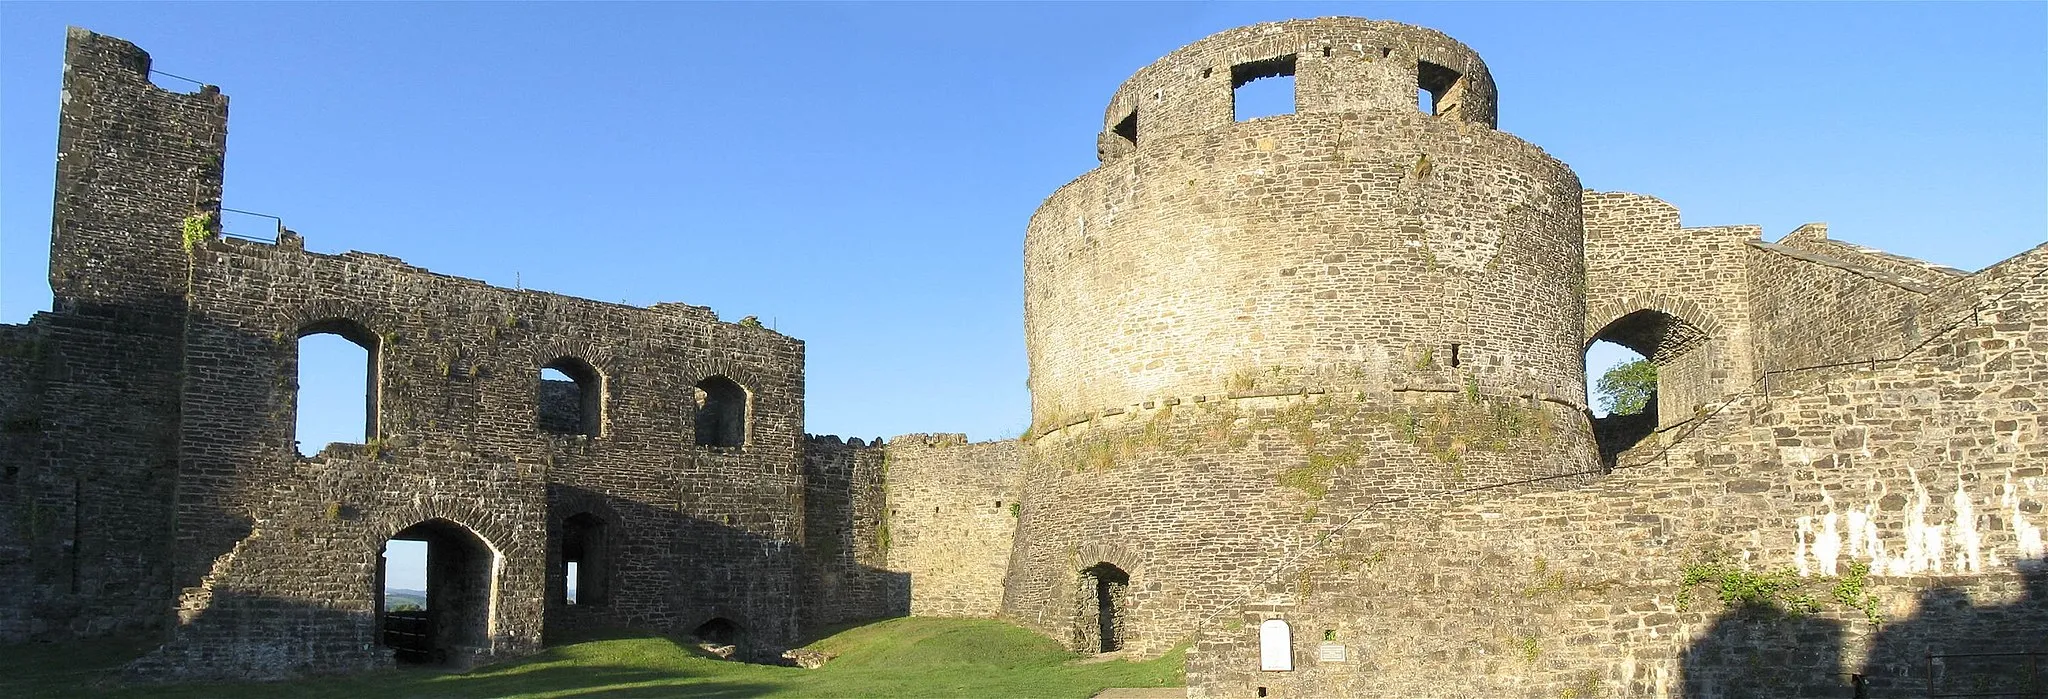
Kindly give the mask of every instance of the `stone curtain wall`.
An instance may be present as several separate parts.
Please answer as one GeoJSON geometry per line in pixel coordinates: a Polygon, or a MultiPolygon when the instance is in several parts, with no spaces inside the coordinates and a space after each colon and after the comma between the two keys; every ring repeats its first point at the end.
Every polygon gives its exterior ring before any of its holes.
{"type": "Polygon", "coordinates": [[[1239,615],[1206,628],[1188,662],[1194,696],[1350,696],[1849,696],[1849,672],[1864,675],[1872,697],[2008,688],[2025,679],[2025,659],[1955,658],[1929,686],[1927,655],[2048,650],[2048,561],[2041,534],[2048,496],[2048,420],[2038,405],[2048,360],[2048,245],[1983,272],[1951,291],[1975,305],[1975,321],[1945,332],[1904,360],[1862,368],[1832,368],[1808,390],[1744,394],[1671,446],[1645,444],[1623,457],[1623,468],[1591,487],[1499,498],[1479,497],[1428,517],[1346,532],[1311,572],[1274,587],[1239,615]],[[1713,583],[1694,585],[1684,608],[1677,603],[1687,571],[1718,556],[1728,567],[1803,580],[1819,611],[1793,617],[1723,604],[1713,583]],[[1264,618],[1285,618],[1295,627],[1296,672],[1258,673],[1256,625],[1264,618]],[[1325,629],[1345,651],[1342,661],[1317,661],[1325,629]],[[1871,576],[1855,589],[1856,566],[1868,566],[1871,576]]]}
{"type": "Polygon", "coordinates": [[[1829,238],[1826,223],[1810,223],[1800,227],[1777,242],[1778,246],[1832,257],[1857,267],[1898,277],[1925,287],[1937,288],[1958,280],[1968,274],[1946,266],[1897,255],[1829,238]]]}
{"type": "Polygon", "coordinates": [[[887,551],[881,525],[885,515],[885,451],[879,439],[871,445],[858,438],[845,441],[830,435],[807,437],[803,456],[805,473],[805,547],[808,568],[803,576],[806,623],[814,627],[910,614],[909,576],[885,569],[887,551]]]}
{"type": "Polygon", "coordinates": [[[1934,287],[1883,270],[1864,266],[1871,256],[1850,259],[1778,245],[1752,242],[1747,257],[1753,294],[1751,302],[1760,369],[1765,371],[1897,357],[1922,339],[1919,323],[1929,323],[1928,333],[1940,328],[1940,319],[1919,317],[1934,287]]]}
{"type": "Polygon", "coordinates": [[[1003,585],[1019,515],[1022,484],[1018,441],[968,443],[962,434],[908,434],[890,439],[886,445],[886,513],[883,518],[886,561],[890,571],[907,576],[910,614],[943,617],[993,617],[999,613],[1003,597],[1003,585]]]}
{"type": "Polygon", "coordinates": [[[12,438],[0,462],[14,471],[1,481],[0,518],[28,524],[4,545],[12,574],[24,577],[0,605],[0,641],[162,629],[169,616],[169,532],[179,407],[177,401],[186,260],[179,238],[186,218],[217,214],[228,100],[210,85],[188,95],[162,90],[149,81],[150,56],[127,42],[74,28],[68,31],[58,143],[50,280],[54,294],[54,312],[38,315],[27,329],[8,332],[30,381],[2,386],[15,406],[14,429],[35,436],[12,438]]]}
{"type": "Polygon", "coordinates": [[[40,442],[44,413],[40,398],[43,363],[40,324],[0,325],[0,589],[15,591],[0,607],[0,642],[14,642],[48,633],[47,605],[63,597],[57,574],[63,560],[53,517],[41,513],[50,511],[57,503],[39,502],[36,495],[52,490],[58,475],[40,467],[42,456],[40,442]]]}
{"type": "Polygon", "coordinates": [[[196,654],[165,662],[166,672],[192,676],[243,676],[337,654],[383,657],[388,651],[355,642],[375,604],[374,559],[382,538],[423,518],[440,516],[479,534],[500,555],[496,636],[480,656],[525,652],[538,644],[544,615],[570,625],[622,625],[684,632],[716,616],[736,622],[755,653],[794,639],[797,629],[795,574],[800,536],[802,344],[770,331],[717,322],[710,310],[672,303],[644,309],[534,292],[499,289],[361,253],[334,256],[305,253],[302,239],[287,232],[275,246],[236,240],[209,241],[195,251],[178,515],[181,537],[178,573],[188,622],[162,657],[191,646],[196,654]],[[317,460],[299,460],[292,445],[297,338],[337,320],[360,326],[375,358],[377,422],[369,445],[331,445],[317,460]],[[598,436],[549,434],[540,423],[541,367],[566,356],[596,367],[604,397],[598,436]],[[585,512],[605,521],[610,568],[605,605],[563,610],[559,533],[564,519],[585,512]],[[692,385],[713,374],[731,378],[749,390],[750,436],[742,448],[694,446],[692,385]],[[301,621],[269,613],[273,605],[310,605],[343,613],[301,621]],[[267,651],[221,655],[221,634],[242,643],[277,643],[267,651]]]}

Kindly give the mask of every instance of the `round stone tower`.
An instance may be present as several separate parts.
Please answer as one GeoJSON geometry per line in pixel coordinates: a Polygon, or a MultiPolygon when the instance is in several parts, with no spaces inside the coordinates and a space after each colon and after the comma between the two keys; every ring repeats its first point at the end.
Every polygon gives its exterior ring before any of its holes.
{"type": "Polygon", "coordinates": [[[1325,552],[1311,542],[1334,527],[1414,512],[1450,492],[1533,480],[1538,488],[1598,469],[1584,407],[1581,186],[1571,169],[1526,142],[1496,130],[1496,88],[1476,52],[1439,32],[1390,22],[1325,18],[1241,27],[1199,40],[1138,71],[1112,95],[1096,144],[1102,165],[1056,191],[1032,217],[1026,239],[1026,323],[1033,415],[1027,489],[1005,604],[1007,613],[1085,648],[1160,652],[1185,639],[1200,621],[1285,592],[1291,563],[1325,552]],[[1293,113],[1240,121],[1234,117],[1235,91],[1254,80],[1293,81],[1293,113]]]}

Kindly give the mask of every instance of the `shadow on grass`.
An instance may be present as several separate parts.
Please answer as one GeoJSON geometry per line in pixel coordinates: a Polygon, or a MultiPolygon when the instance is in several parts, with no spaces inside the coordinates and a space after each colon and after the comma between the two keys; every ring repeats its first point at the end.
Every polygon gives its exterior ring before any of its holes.
{"type": "Polygon", "coordinates": [[[1180,652],[1143,662],[1115,661],[1083,664],[1053,641],[1021,628],[993,620],[899,619],[849,629],[813,645],[841,654],[819,671],[717,660],[686,637],[617,631],[593,633],[584,642],[551,647],[538,654],[461,673],[418,667],[283,682],[155,685],[111,685],[124,661],[148,649],[134,642],[0,647],[0,697],[125,697],[157,699],[264,697],[344,698],[365,697],[423,698],[502,697],[702,697],[719,699],[770,696],[811,697],[1088,697],[1103,688],[1182,685],[1180,652]]]}

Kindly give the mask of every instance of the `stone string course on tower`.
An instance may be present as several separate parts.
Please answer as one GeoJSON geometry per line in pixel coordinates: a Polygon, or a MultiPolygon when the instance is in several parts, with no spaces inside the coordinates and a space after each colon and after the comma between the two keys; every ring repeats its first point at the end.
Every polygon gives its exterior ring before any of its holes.
{"type": "Polygon", "coordinates": [[[261,243],[216,235],[228,100],[212,87],[180,95],[149,84],[147,54],[121,40],[73,29],[67,49],[51,268],[54,309],[0,332],[0,581],[0,640],[148,633],[164,643],[127,669],[134,680],[271,678],[385,667],[402,658],[461,666],[530,652],[561,632],[614,626],[697,634],[765,660],[824,625],[901,615],[1004,617],[1082,650],[1148,658],[1186,646],[1191,696],[1900,696],[2047,686],[2048,502],[2048,245],[1972,274],[1831,240],[1820,223],[1768,244],[1757,226],[1683,228],[1677,208],[1646,195],[1584,191],[1569,166],[1497,128],[1498,91],[1477,53],[1439,32],[1387,22],[1330,18],[1239,27],[1195,42],[1140,70],[1113,93],[1095,141],[1101,165],[1051,194],[1025,231],[1026,317],[1034,425],[1022,439],[977,444],[944,433],[869,441],[803,434],[803,342],[683,303],[635,307],[487,286],[368,253],[311,254],[295,232],[261,243]],[[366,440],[301,457],[293,442],[298,338],[323,331],[350,338],[371,356],[366,440]],[[1583,352],[1593,339],[1628,345],[1659,366],[1655,409],[1642,417],[1594,419],[1586,409],[1583,352]],[[394,538],[428,542],[431,618],[380,613],[383,547],[394,538]],[[1237,121],[1232,92],[1247,81],[1293,76],[1292,114],[1237,121]]]}

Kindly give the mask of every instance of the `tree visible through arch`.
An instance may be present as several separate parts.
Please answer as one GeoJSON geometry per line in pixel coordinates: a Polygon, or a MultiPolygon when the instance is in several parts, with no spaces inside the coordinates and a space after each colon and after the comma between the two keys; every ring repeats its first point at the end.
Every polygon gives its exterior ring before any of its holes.
{"type": "Polygon", "coordinates": [[[1594,434],[1603,462],[1612,467],[1621,454],[1665,423],[1687,419],[1696,405],[1713,399],[1710,335],[1705,326],[1661,310],[1646,308],[1621,315],[1596,332],[1587,347],[1588,403],[1599,405],[1599,414],[1593,420],[1594,434]]]}

